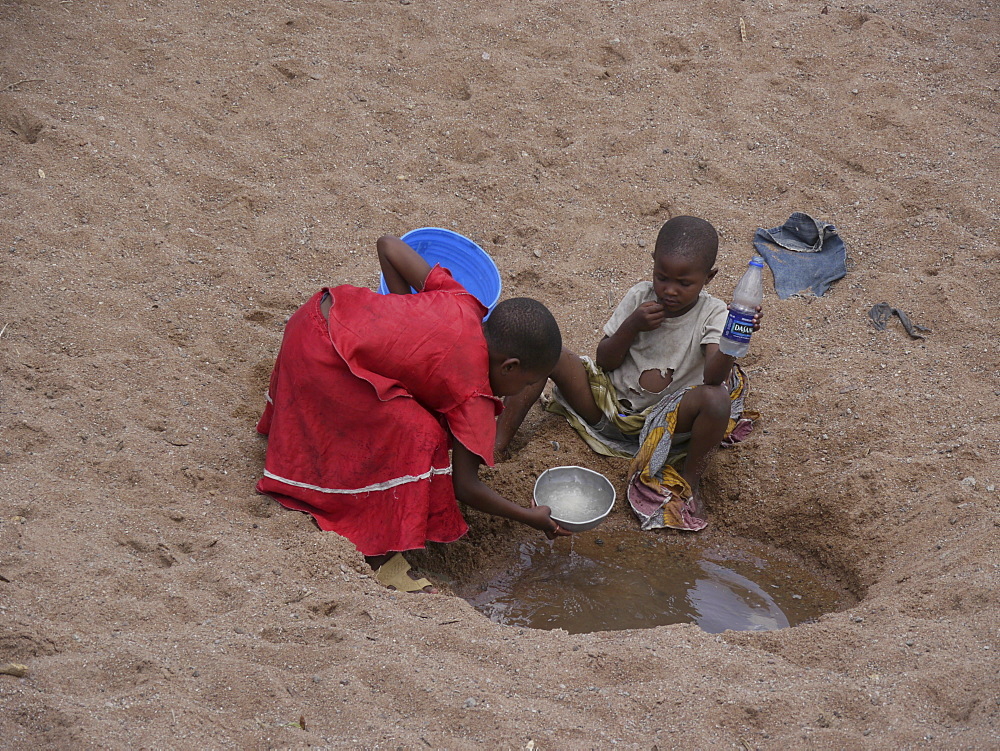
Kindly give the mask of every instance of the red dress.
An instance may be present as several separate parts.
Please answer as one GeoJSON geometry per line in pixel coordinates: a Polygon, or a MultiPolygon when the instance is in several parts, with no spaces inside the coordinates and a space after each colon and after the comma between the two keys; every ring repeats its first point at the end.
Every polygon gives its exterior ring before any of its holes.
{"type": "Polygon", "coordinates": [[[289,508],[311,513],[321,529],[334,531],[351,540],[366,557],[424,547],[426,541],[452,542],[468,531],[454,495],[449,456],[450,434],[491,466],[497,416],[503,407],[489,387],[488,351],[480,324],[487,310],[440,266],[433,267],[421,293],[406,295],[383,295],[347,285],[321,290],[289,319],[271,379],[265,411],[256,429],[269,437],[263,476],[256,488],[289,508]],[[328,324],[319,307],[326,292],[332,296],[328,324]]]}

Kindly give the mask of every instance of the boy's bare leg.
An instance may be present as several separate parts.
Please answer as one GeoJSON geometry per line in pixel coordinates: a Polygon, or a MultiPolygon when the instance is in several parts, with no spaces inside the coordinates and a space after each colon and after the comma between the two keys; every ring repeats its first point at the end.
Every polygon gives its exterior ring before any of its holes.
{"type": "Polygon", "coordinates": [[[550,377],[559,389],[568,404],[591,425],[598,423],[603,415],[594,399],[586,369],[582,360],[578,355],[563,347],[562,353],[556,367],[550,377]]]}
{"type": "Polygon", "coordinates": [[[723,440],[729,421],[731,402],[727,388],[723,385],[712,386],[702,385],[688,392],[680,402],[675,431],[679,433],[691,432],[687,455],[681,475],[692,488],[692,509],[696,517],[704,518],[704,507],[699,490],[700,482],[711,456],[723,440]]]}
{"type": "MultiPolygon", "coordinates": [[[[594,400],[586,370],[579,356],[564,347],[559,360],[550,376],[572,408],[591,425],[597,423],[603,415],[594,400]]],[[[532,406],[544,390],[545,380],[528,388],[519,393],[504,400],[505,408],[497,422],[497,434],[494,451],[499,454],[505,451],[532,406]]]]}
{"type": "Polygon", "coordinates": [[[507,448],[530,409],[540,396],[543,391],[547,381],[543,380],[538,383],[527,387],[518,393],[504,398],[504,410],[497,420],[497,426],[494,453],[496,457],[504,456],[507,448]]]}

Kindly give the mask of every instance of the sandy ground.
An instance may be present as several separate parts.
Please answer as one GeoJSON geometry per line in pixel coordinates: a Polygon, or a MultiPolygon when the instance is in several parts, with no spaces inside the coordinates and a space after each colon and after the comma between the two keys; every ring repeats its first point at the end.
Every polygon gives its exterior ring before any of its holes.
{"type": "MultiPolygon", "coordinates": [[[[997,7],[990,2],[879,0],[870,4],[747,0],[462,3],[457,0],[300,1],[0,0],[0,358],[0,662],[26,665],[26,676],[0,675],[0,746],[11,748],[885,748],[997,747],[998,348],[997,141],[997,7]],[[683,212],[712,220],[724,238],[713,293],[727,298],[750,253],[754,229],[779,225],[795,209],[834,222],[849,245],[849,274],[822,298],[766,299],[766,322],[745,362],[762,419],[749,442],[718,456],[706,481],[711,535],[741,534],[796,554],[839,577],[857,602],[808,625],[774,632],[706,634],[693,625],[579,635],[497,626],[456,596],[401,596],[378,587],[352,545],[254,493],[265,446],[253,429],[285,317],[323,283],[376,284],[375,238],[425,225],[449,226],[474,238],[499,262],[507,295],[535,295],[554,310],[570,347],[591,353],[614,301],[649,270],[648,253],[661,222],[683,212]],[[885,300],[933,331],[911,341],[897,322],[876,332],[866,310],[885,300]]],[[[535,475],[551,464],[584,463],[620,481],[623,465],[591,455],[560,420],[535,409],[511,460],[484,474],[510,497],[527,504],[535,475]]],[[[469,540],[422,557],[458,580],[534,532],[472,514],[469,540]]]]}

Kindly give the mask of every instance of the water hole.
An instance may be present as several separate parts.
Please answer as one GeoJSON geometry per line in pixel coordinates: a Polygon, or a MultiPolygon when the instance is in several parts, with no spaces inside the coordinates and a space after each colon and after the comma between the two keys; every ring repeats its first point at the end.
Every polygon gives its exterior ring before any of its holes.
{"type": "Polygon", "coordinates": [[[481,583],[457,587],[455,592],[496,623],[541,629],[562,629],[570,633],[649,628],[666,624],[694,623],[710,634],[728,630],[769,630],[798,625],[850,605],[850,595],[820,572],[814,572],[793,557],[757,543],[733,538],[692,541],[692,537],[610,529],[557,540],[521,543],[517,560],[506,570],[481,583]]]}

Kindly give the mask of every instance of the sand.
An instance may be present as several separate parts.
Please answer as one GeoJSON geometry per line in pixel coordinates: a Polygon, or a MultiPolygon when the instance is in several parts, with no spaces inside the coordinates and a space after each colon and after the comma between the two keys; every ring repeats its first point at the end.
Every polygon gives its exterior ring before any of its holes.
{"type": "MultiPolygon", "coordinates": [[[[0,662],[25,665],[26,676],[0,675],[0,745],[10,748],[762,748],[995,748],[997,739],[998,325],[996,10],[994,4],[892,0],[861,4],[783,1],[465,3],[456,0],[243,2],[0,0],[0,359],[0,662]],[[502,269],[505,296],[534,295],[554,310],[570,348],[590,354],[614,302],[648,271],[653,238],[667,217],[694,213],[721,231],[720,272],[708,290],[726,299],[750,255],[754,229],[779,225],[796,209],[834,223],[849,246],[849,274],[821,298],[776,299],[768,278],[764,325],[745,360],[760,421],[749,441],[717,456],[704,484],[711,524],[702,536],[743,535],[800,557],[840,579],[853,604],[791,630],[706,634],[693,625],[575,635],[495,625],[457,596],[402,595],[380,588],[352,545],[254,492],[265,444],[253,430],[285,318],[322,284],[376,285],[375,238],[427,225],[454,228],[481,243],[502,269]],[[922,341],[908,338],[897,321],[877,332],[866,311],[884,300],[931,330],[922,341]]],[[[561,420],[535,408],[508,459],[483,477],[524,505],[536,475],[553,464],[585,464],[622,483],[623,464],[592,455],[561,420]]],[[[458,580],[537,533],[471,513],[469,539],[414,559],[458,580]]],[[[620,504],[608,523],[636,524],[620,504]]]]}

